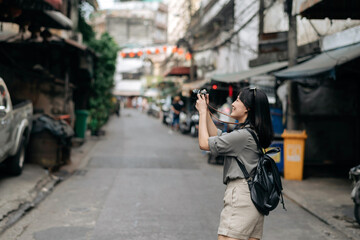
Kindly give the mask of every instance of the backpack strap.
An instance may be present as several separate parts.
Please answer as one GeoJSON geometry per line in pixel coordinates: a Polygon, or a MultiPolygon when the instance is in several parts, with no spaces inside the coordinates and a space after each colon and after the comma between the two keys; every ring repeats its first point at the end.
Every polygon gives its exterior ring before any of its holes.
{"type": "Polygon", "coordinates": [[[252,181],[252,178],[250,176],[243,163],[241,163],[241,162],[236,156],[235,160],[236,158],[237,163],[242,171],[247,182],[252,181]]]}
{"type": "MultiPolygon", "coordinates": [[[[235,160],[236,158],[237,163],[242,171],[246,180],[250,185],[252,181],[252,178],[246,169],[243,163],[236,157],[235,160]]],[[[262,151],[258,140],[255,134],[256,133],[254,133],[250,130],[248,129],[250,128],[244,128],[249,131],[253,137],[261,153],[263,153],[263,151],[262,151]]]]}
{"type": "Polygon", "coordinates": [[[248,128],[245,128],[252,136],[256,143],[259,150],[261,154],[264,154],[264,152],[260,145],[258,138],[252,129],[248,128]]]}

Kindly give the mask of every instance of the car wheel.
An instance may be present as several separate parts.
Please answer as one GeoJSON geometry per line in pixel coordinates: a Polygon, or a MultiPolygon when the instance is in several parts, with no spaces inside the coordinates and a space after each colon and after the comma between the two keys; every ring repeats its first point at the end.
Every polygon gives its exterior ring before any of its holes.
{"type": "Polygon", "coordinates": [[[20,175],[22,173],[23,167],[25,160],[25,137],[22,137],[22,141],[21,139],[20,145],[15,155],[16,156],[10,157],[7,161],[7,169],[10,174],[16,176],[20,175]]]}
{"type": "Polygon", "coordinates": [[[354,214],[355,218],[359,225],[360,223],[360,204],[355,204],[354,210],[354,214]]]}
{"type": "Polygon", "coordinates": [[[179,127],[180,131],[182,134],[186,134],[187,132],[186,128],[185,127],[180,125],[179,127]]]}

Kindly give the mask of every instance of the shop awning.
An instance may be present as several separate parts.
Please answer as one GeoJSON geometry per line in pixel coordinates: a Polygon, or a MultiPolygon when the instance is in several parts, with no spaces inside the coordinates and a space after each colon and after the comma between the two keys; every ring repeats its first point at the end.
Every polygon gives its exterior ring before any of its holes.
{"type": "Polygon", "coordinates": [[[239,82],[254,76],[265,74],[271,72],[284,68],[288,65],[288,62],[283,61],[285,62],[277,62],[264,65],[252,68],[248,70],[243,71],[235,73],[221,74],[217,74],[213,75],[211,79],[215,81],[229,83],[239,82]]]}
{"type": "Polygon", "coordinates": [[[337,66],[341,65],[354,59],[360,57],[360,43],[324,52],[307,61],[282,71],[275,73],[275,77],[285,79],[300,78],[304,78],[326,73],[331,71],[337,66]]]}
{"type": "Polygon", "coordinates": [[[360,0],[296,0],[292,3],[294,4],[292,14],[295,15],[299,14],[304,17],[308,19],[322,19],[326,18],[333,19],[345,19],[349,18],[354,19],[360,19],[360,0]]]}
{"type": "MultiPolygon", "coordinates": [[[[169,71],[171,72],[166,73],[165,76],[182,76],[186,75],[190,76],[190,67],[185,67],[181,66],[183,67],[174,67],[169,71]]],[[[194,73],[195,75],[196,70],[194,67],[194,73]]]]}

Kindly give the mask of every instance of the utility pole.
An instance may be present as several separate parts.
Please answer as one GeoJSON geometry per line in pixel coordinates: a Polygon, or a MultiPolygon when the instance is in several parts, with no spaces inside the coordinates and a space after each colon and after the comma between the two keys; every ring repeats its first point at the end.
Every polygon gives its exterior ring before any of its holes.
{"type": "Polygon", "coordinates": [[[264,32],[264,11],[265,7],[264,0],[260,0],[259,3],[259,37],[261,37],[264,32]]]}
{"type": "MultiPolygon", "coordinates": [[[[293,0],[287,0],[286,2],[287,6],[287,10],[289,23],[288,38],[288,67],[291,67],[297,64],[298,47],[297,46],[297,23],[296,16],[292,16],[292,8],[293,0]]],[[[295,107],[296,101],[295,97],[296,95],[296,84],[290,80],[288,83],[288,88],[289,106],[287,114],[287,129],[292,130],[294,130],[298,128],[297,124],[294,107],[295,107]]]]}
{"type": "MultiPolygon", "coordinates": [[[[192,49],[189,42],[187,42],[188,46],[188,50],[191,55],[190,64],[190,80],[191,82],[195,81],[195,73],[194,58],[192,49]]],[[[192,0],[188,0],[188,4],[189,18],[188,28],[189,28],[192,18],[192,0]]]]}
{"type": "Polygon", "coordinates": [[[289,22],[288,41],[288,59],[289,67],[293,66],[297,64],[297,57],[298,53],[297,42],[297,25],[296,16],[292,16],[291,11],[290,9],[290,11],[288,14],[289,22]]]}

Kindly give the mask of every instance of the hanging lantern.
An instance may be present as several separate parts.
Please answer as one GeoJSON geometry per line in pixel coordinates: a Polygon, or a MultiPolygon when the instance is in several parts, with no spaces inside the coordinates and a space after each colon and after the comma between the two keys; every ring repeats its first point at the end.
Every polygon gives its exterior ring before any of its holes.
{"type": "Polygon", "coordinates": [[[137,54],[140,58],[143,54],[143,52],[142,51],[138,51],[137,54]]]}
{"type": "Polygon", "coordinates": [[[124,59],[126,57],[126,53],[125,52],[121,52],[121,55],[124,59]]]}
{"type": "Polygon", "coordinates": [[[183,49],[181,48],[180,47],[177,51],[178,54],[181,55],[184,53],[183,49]]]}
{"type": "Polygon", "coordinates": [[[156,55],[157,54],[161,53],[160,52],[160,51],[157,47],[155,50],[156,55]]]}
{"type": "Polygon", "coordinates": [[[173,47],[172,52],[172,53],[176,53],[178,49],[176,48],[178,47],[173,47]]]}
{"type": "Polygon", "coordinates": [[[165,54],[167,50],[167,46],[163,46],[163,50],[165,54]]]}
{"type": "Polygon", "coordinates": [[[148,55],[152,54],[151,50],[148,49],[146,52],[148,55]]]}
{"type": "Polygon", "coordinates": [[[135,53],[134,52],[130,52],[129,55],[130,59],[131,58],[135,57],[135,53]]]}
{"type": "Polygon", "coordinates": [[[191,53],[187,52],[189,53],[186,53],[185,58],[187,60],[191,60],[192,56],[191,53]]]}

